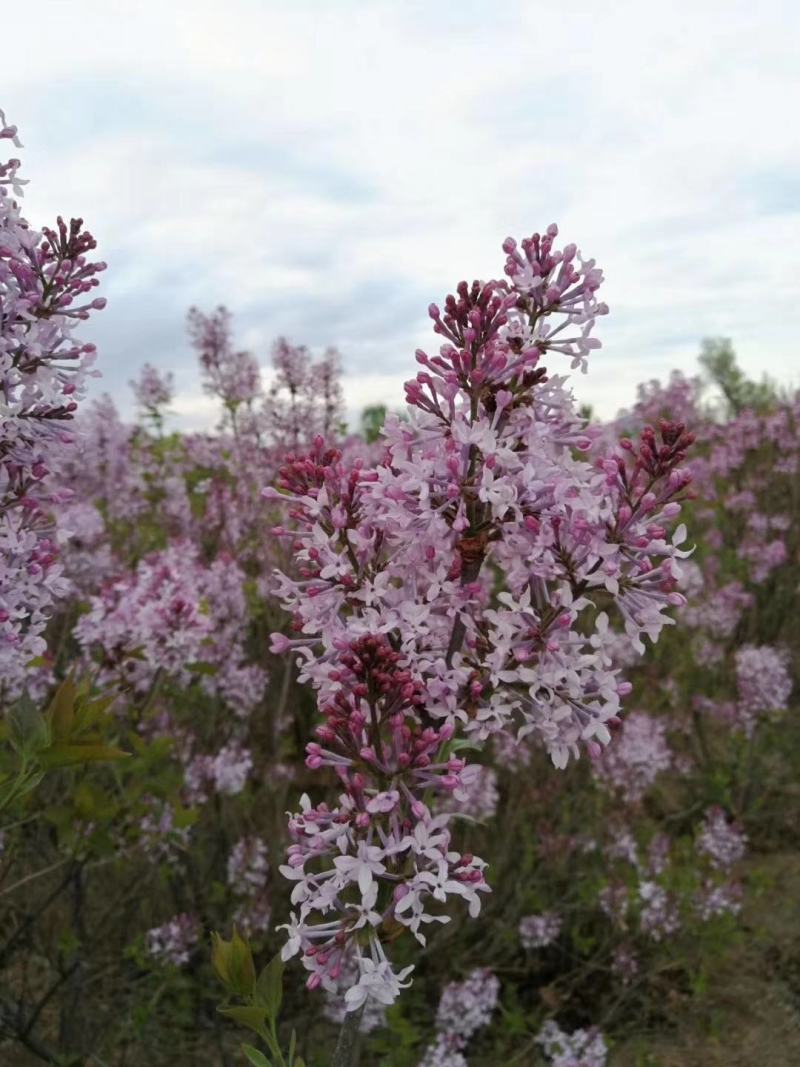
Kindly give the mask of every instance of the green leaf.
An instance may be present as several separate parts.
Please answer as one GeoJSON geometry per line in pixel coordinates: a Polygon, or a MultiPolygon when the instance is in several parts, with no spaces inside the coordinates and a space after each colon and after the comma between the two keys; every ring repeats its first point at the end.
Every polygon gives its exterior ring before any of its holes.
{"type": "Polygon", "coordinates": [[[218,666],[204,661],[197,661],[186,664],[186,668],[193,673],[204,675],[216,675],[219,670],[218,666]]]}
{"type": "Polygon", "coordinates": [[[256,986],[256,998],[258,1002],[266,1007],[269,1018],[273,1020],[277,1020],[282,1000],[282,981],[284,966],[281,956],[277,954],[264,968],[259,975],[256,986]]]}
{"type": "Polygon", "coordinates": [[[271,1067],[270,1063],[262,1052],[252,1046],[244,1043],[241,1047],[249,1062],[255,1067],[271,1067]]]}
{"type": "MultiPolygon", "coordinates": [[[[224,984],[236,994],[249,998],[254,995],[256,983],[255,968],[249,943],[238,932],[234,925],[231,942],[226,941],[217,933],[212,933],[212,963],[217,974],[224,984]]],[[[266,1009],[263,1005],[257,1009],[266,1015],[266,1009]]]]}
{"type": "Polygon", "coordinates": [[[295,1030],[292,1030],[290,1039],[289,1050],[289,1067],[293,1067],[295,1061],[296,1045],[296,1034],[295,1030]]]}
{"type": "Polygon", "coordinates": [[[86,763],[112,761],[130,758],[129,754],[117,748],[102,744],[80,744],[78,745],[54,745],[39,754],[38,758],[42,766],[48,769],[78,765],[86,763]]]}
{"type": "Polygon", "coordinates": [[[46,716],[56,742],[65,742],[71,737],[75,722],[75,707],[77,696],[77,690],[73,676],[69,674],[59,685],[47,711],[46,716]]]}
{"type": "Polygon", "coordinates": [[[77,725],[80,730],[86,729],[105,717],[107,713],[117,698],[116,694],[111,694],[98,697],[94,699],[80,702],[76,710],[77,725]]]}
{"type": "Polygon", "coordinates": [[[252,1030],[261,1036],[265,1036],[264,1024],[266,1017],[266,1010],[263,1006],[255,1005],[241,1005],[243,1006],[221,1007],[217,1009],[219,1013],[245,1027],[252,1030]]]}
{"type": "Polygon", "coordinates": [[[31,755],[36,753],[50,744],[51,737],[50,728],[45,718],[27,695],[23,694],[9,714],[9,739],[13,747],[19,752],[31,755]]]}

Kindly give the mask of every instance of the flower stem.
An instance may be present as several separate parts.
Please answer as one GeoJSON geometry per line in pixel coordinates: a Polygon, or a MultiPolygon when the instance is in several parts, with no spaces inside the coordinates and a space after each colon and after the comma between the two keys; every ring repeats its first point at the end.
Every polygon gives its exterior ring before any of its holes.
{"type": "Polygon", "coordinates": [[[331,1067],[355,1067],[359,1032],[364,1009],[364,1004],[357,1010],[346,1014],[340,1030],[338,1039],[332,1062],[331,1067]]]}

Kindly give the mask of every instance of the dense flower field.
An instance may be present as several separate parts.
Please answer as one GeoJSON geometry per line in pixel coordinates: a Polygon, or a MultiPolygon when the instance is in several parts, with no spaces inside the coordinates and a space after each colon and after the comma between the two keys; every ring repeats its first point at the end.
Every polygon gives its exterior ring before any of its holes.
{"type": "MultiPolygon", "coordinates": [[[[0,1063],[60,1064],[452,1067],[502,1065],[570,1067],[679,1062],[647,1057],[676,1029],[680,1005],[703,1003],[720,967],[754,930],[748,910],[770,890],[765,858],[796,852],[799,737],[795,723],[800,571],[800,399],[743,378],[726,343],[706,343],[702,377],[642,385],[636,405],[609,424],[579,414],[580,374],[599,362],[602,271],[549,229],[503,246],[495,281],[464,282],[429,312],[436,341],[391,413],[352,435],[344,427],[339,355],[276,340],[268,388],[253,353],[237,350],[230,313],[190,309],[187,327],[206,389],[223,413],[214,434],[166,433],[173,381],[147,364],[132,383],[141,418],[124,424],[110,399],[87,389],[105,359],[81,339],[81,323],[104,308],[94,241],[79,219],[36,230],[23,217],[18,159],[0,165],[0,1012],[0,1063]]],[[[0,112],[2,142],[20,143],[0,112]]]]}

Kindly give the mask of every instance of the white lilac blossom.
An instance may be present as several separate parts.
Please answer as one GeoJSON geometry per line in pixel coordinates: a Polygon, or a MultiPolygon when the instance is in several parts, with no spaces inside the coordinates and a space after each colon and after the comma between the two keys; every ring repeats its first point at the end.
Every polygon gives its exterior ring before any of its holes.
{"type": "Polygon", "coordinates": [[[409,419],[388,418],[378,462],[346,457],[317,438],[308,453],[289,455],[265,498],[286,509],[286,523],[273,531],[290,548],[297,570],[276,575],[276,589],[293,619],[293,633],[274,635],[272,652],[298,656],[301,680],[313,685],[323,719],[307,749],[307,766],[337,775],[342,790],[335,805],[304,803],[289,822],[293,841],[283,873],[295,883],[286,956],[300,952],[311,986],[330,986],[351,950],[359,954],[361,971],[350,1004],[394,996],[401,987],[382,948],[384,932],[404,926],[423,944],[432,924],[449,921],[448,904],[458,897],[475,917],[487,888],[482,859],[456,851],[440,798],[466,799],[467,761],[450,742],[460,733],[478,744],[503,731],[542,744],[558,768],[585,751],[596,757],[610,740],[629,686],[611,659],[615,635],[595,598],[611,605],[637,654],[672,621],[666,610],[684,602],[677,588],[685,527],[671,532],[691,477],[682,465],[692,438],[680,424],[664,423],[611,447],[576,414],[563,377],[548,376],[541,360],[565,356],[585,370],[595,318],[608,310],[595,299],[603,274],[571,245],[557,251],[554,226],[543,236],[505,244],[507,280],[465,283],[429,314],[442,344],[438,354],[416,353],[423,370],[406,387],[409,419]]]}
{"type": "Polygon", "coordinates": [[[552,1067],[605,1067],[607,1061],[608,1049],[602,1035],[596,1028],[578,1029],[570,1033],[562,1030],[554,1020],[548,1020],[536,1036],[536,1042],[540,1044],[552,1067]]]}
{"type": "MultiPolygon", "coordinates": [[[[52,610],[68,589],[58,558],[53,517],[68,498],[59,477],[75,436],[69,426],[85,393],[87,377],[94,376],[95,347],[72,336],[75,327],[105,305],[105,299],[91,295],[106,264],[88,258],[97,244],[78,218],[66,222],[59,216],[55,229],[34,230],[21,214],[18,201],[25,183],[19,176],[20,160],[13,158],[0,165],[0,708],[16,698],[35,672],[30,661],[43,656],[47,648],[43,634],[52,610]]],[[[0,141],[20,146],[17,131],[0,110],[0,141]]]]}
{"type": "Polygon", "coordinates": [[[559,936],[562,925],[562,919],[557,913],[551,912],[525,916],[520,920],[519,929],[520,941],[524,949],[533,949],[546,947],[554,942],[559,936]]]}
{"type": "MultiPolygon", "coordinates": [[[[359,975],[357,961],[351,956],[343,961],[341,972],[338,978],[335,990],[326,990],[323,1014],[332,1022],[340,1024],[344,1021],[347,1011],[344,997],[348,989],[357,983],[359,975]]],[[[367,1034],[386,1025],[386,1006],[369,997],[365,1002],[360,1024],[360,1032],[367,1034]]]]}

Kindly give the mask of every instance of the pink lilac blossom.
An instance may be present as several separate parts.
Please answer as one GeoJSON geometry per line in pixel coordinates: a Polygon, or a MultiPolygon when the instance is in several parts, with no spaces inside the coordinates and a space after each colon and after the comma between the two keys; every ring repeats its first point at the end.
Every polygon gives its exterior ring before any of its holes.
{"type": "Polygon", "coordinates": [[[747,851],[747,837],[740,825],[729,821],[723,809],[719,807],[712,807],[707,810],[696,841],[696,850],[706,857],[714,869],[727,872],[744,858],[747,851]]]}
{"type": "Polygon", "coordinates": [[[617,827],[612,829],[609,842],[604,849],[605,854],[611,859],[624,861],[639,869],[640,865],[637,844],[631,832],[624,827],[617,827]]]}
{"type": "Polygon", "coordinates": [[[140,817],[138,829],[138,843],[142,850],[155,859],[174,861],[188,849],[190,838],[189,828],[175,826],[175,813],[173,807],[153,796],[144,796],[143,801],[148,810],[140,817]]]}
{"type": "Polygon", "coordinates": [[[267,844],[260,838],[253,835],[239,840],[232,850],[228,860],[227,871],[229,885],[239,900],[233,919],[237,928],[249,936],[265,933],[270,929],[271,909],[267,893],[267,885],[269,869],[267,844]]]}
{"type": "Polygon", "coordinates": [[[759,717],[770,712],[786,710],[793,683],[788,668],[786,652],[766,645],[757,647],[748,645],[738,649],[735,656],[735,665],[739,702],[739,710],[744,730],[749,737],[754,730],[759,717]]]}
{"type": "Polygon", "coordinates": [[[165,672],[184,686],[198,679],[203,689],[230,702],[236,714],[245,717],[263,696],[267,678],[260,666],[246,663],[247,611],[244,574],[233,560],[221,556],[208,565],[201,563],[196,546],[176,543],[164,551],[142,559],[134,571],[108,581],[100,594],[91,598],[88,612],[77,623],[74,633],[86,653],[93,653],[100,661],[100,682],[111,684],[115,681],[144,694],[153,683],[156,672],[165,672]],[[196,673],[197,664],[203,665],[201,674],[196,673]]]}
{"type": "Polygon", "coordinates": [[[627,885],[620,883],[613,883],[603,887],[598,894],[598,902],[601,909],[616,926],[624,926],[630,903],[630,893],[627,885]]]}
{"type": "Polygon", "coordinates": [[[540,1044],[552,1067],[606,1067],[608,1050],[603,1037],[596,1028],[580,1029],[568,1033],[561,1029],[554,1020],[548,1020],[536,1036],[536,1042],[540,1044]]]}
{"type": "Polygon", "coordinates": [[[499,980],[489,969],[480,968],[473,971],[464,981],[449,983],[445,988],[440,999],[436,1019],[436,1037],[425,1053],[419,1067],[459,1067],[466,1062],[462,1054],[468,1043],[477,1031],[488,1024],[498,1001],[500,986],[499,980]]]}
{"type": "Polygon", "coordinates": [[[699,405],[702,383],[699,377],[687,378],[679,371],[673,371],[667,384],[654,380],[637,385],[637,402],[632,410],[621,412],[617,417],[615,428],[618,432],[635,432],[643,425],[656,423],[661,418],[691,426],[698,425],[702,418],[699,405]]]}
{"type": "Polygon", "coordinates": [[[439,1034],[431,1045],[429,1045],[417,1067],[468,1067],[468,1062],[460,1050],[452,1046],[447,1035],[439,1034]]]}
{"type": "Polygon", "coordinates": [[[477,764],[466,766],[461,776],[462,782],[462,799],[446,798],[439,810],[466,817],[482,822],[492,819],[496,813],[499,800],[496,772],[492,768],[477,764]]]}
{"type": "Polygon", "coordinates": [[[750,563],[750,578],[753,583],[760,584],[766,581],[772,571],[782,566],[790,556],[785,541],[779,537],[766,543],[762,541],[745,541],[739,548],[739,556],[750,563]]]}
{"type": "Polygon", "coordinates": [[[254,764],[251,752],[239,740],[233,740],[222,747],[215,756],[204,754],[192,754],[191,740],[187,742],[188,751],[180,753],[184,768],[184,785],[187,803],[198,805],[205,803],[213,792],[229,796],[239,795],[244,789],[254,764]]]}
{"type": "Polygon", "coordinates": [[[288,456],[267,499],[288,509],[286,524],[274,530],[292,549],[296,574],[277,573],[276,588],[293,621],[293,635],[274,635],[272,652],[298,655],[301,680],[313,685],[324,720],[307,748],[307,766],[336,773],[344,789],[335,806],[304,804],[289,822],[293,841],[283,873],[295,883],[286,956],[300,952],[312,988],[334,982],[351,942],[362,955],[363,971],[349,1001],[356,1008],[367,995],[395,995],[400,988],[381,944],[381,930],[399,923],[424,944],[424,926],[450,919],[441,906],[459,896],[477,916],[486,885],[481,859],[454,850],[446,813],[432,814],[427,798],[438,794],[463,800],[466,760],[449,745],[457,730],[479,743],[504,730],[539,741],[559,768],[584,750],[596,757],[608,742],[629,686],[611,660],[608,615],[596,613],[594,596],[611,598],[633,647],[641,654],[671,620],[665,611],[685,601],[677,589],[685,527],[669,534],[691,479],[682,464],[692,439],[680,425],[665,423],[611,448],[576,415],[562,377],[549,377],[539,361],[549,353],[585,368],[595,317],[606,312],[594,295],[603,277],[592,261],[576,260],[575,246],[554,250],[556,228],[522,243],[506,242],[508,280],[460,285],[430,316],[443,343],[438,355],[416,354],[423,369],[406,387],[409,420],[387,419],[381,459],[372,467],[316,440],[308,454],[288,456]],[[492,596],[493,573],[502,574],[502,587],[492,596]]]}
{"type": "Polygon", "coordinates": [[[253,759],[249,749],[236,742],[232,742],[222,748],[212,761],[211,766],[211,773],[216,791],[221,794],[232,796],[240,794],[243,790],[250,772],[253,767],[253,759]]]}
{"type": "Polygon", "coordinates": [[[659,775],[671,766],[672,756],[666,737],[666,727],[664,722],[644,712],[632,712],[624,718],[622,728],[614,742],[592,765],[594,776],[605,788],[617,791],[628,804],[638,804],[659,775]]]}
{"type": "Polygon", "coordinates": [[[650,874],[655,877],[664,873],[669,864],[671,841],[669,835],[662,833],[657,833],[651,840],[648,846],[647,861],[647,867],[650,874]]]}
{"type": "Polygon", "coordinates": [[[680,918],[676,904],[665,889],[654,881],[644,880],[639,882],[638,893],[640,905],[639,922],[642,933],[648,936],[654,941],[661,941],[675,933],[680,927],[680,918]]]}
{"type": "Polygon", "coordinates": [[[745,590],[739,582],[731,582],[705,596],[699,604],[688,603],[683,616],[688,626],[705,629],[711,636],[721,640],[732,635],[743,612],[753,604],[753,595],[745,590]]]}
{"type": "Polygon", "coordinates": [[[632,948],[627,945],[620,945],[615,949],[611,965],[613,973],[618,976],[625,985],[629,984],[636,978],[640,971],[640,965],[639,960],[632,948]]]}
{"type": "Polygon", "coordinates": [[[177,966],[182,966],[189,962],[192,950],[200,938],[202,931],[200,924],[196,917],[184,913],[175,916],[164,924],[149,930],[145,936],[145,946],[148,953],[157,963],[177,966]]]}
{"type": "Polygon", "coordinates": [[[259,396],[261,389],[260,369],[254,357],[246,351],[236,351],[233,346],[230,313],[223,307],[219,307],[212,315],[205,315],[196,308],[191,308],[188,314],[188,325],[191,341],[196,350],[205,379],[204,388],[207,393],[219,397],[235,431],[237,417],[242,406],[249,407],[259,396]]]}
{"type": "Polygon", "coordinates": [[[145,363],[141,370],[139,378],[130,382],[131,387],[137,402],[145,414],[151,416],[158,416],[163,408],[167,407],[174,397],[174,377],[171,372],[163,373],[149,363],[145,363]]]}
{"type": "MultiPolygon", "coordinates": [[[[97,244],[78,218],[66,222],[59,216],[55,229],[34,230],[21,214],[18,200],[26,183],[18,176],[20,161],[15,157],[0,165],[0,707],[14,700],[37,670],[29,662],[45,652],[44,630],[55,605],[68,590],[58,561],[53,516],[68,497],[60,479],[64,455],[71,450],[75,434],[68,428],[85,393],[87,378],[94,376],[95,346],[73,338],[74,327],[105,306],[105,299],[91,295],[106,264],[88,258],[97,244]]],[[[0,140],[20,146],[17,131],[0,110],[0,140]]]]}
{"type": "Polygon", "coordinates": [[[267,883],[269,869],[268,858],[268,848],[263,839],[255,836],[241,838],[236,844],[229,855],[227,867],[227,875],[229,884],[235,892],[241,895],[249,895],[263,889],[267,883]]]}
{"type": "Polygon", "coordinates": [[[276,340],[272,352],[274,375],[264,407],[263,422],[271,440],[283,448],[295,450],[308,445],[318,433],[329,442],[338,436],[344,417],[343,397],[340,380],[341,360],[336,348],[328,348],[320,360],[314,363],[309,350],[304,346],[293,345],[283,337],[276,340]]]}
{"type": "Polygon", "coordinates": [[[520,941],[524,949],[531,949],[547,947],[558,939],[562,926],[562,919],[557,913],[551,912],[525,916],[520,920],[519,927],[520,941]]]}
{"type": "Polygon", "coordinates": [[[741,912],[743,892],[741,885],[737,883],[718,884],[708,881],[700,888],[695,901],[695,907],[701,920],[705,922],[717,917],[729,914],[734,915],[741,912]]]}
{"type": "Polygon", "coordinates": [[[59,555],[66,575],[73,589],[85,594],[95,593],[98,586],[112,577],[115,566],[103,519],[97,508],[92,504],[76,500],[60,509],[56,517],[56,535],[59,548],[59,555]]]}

